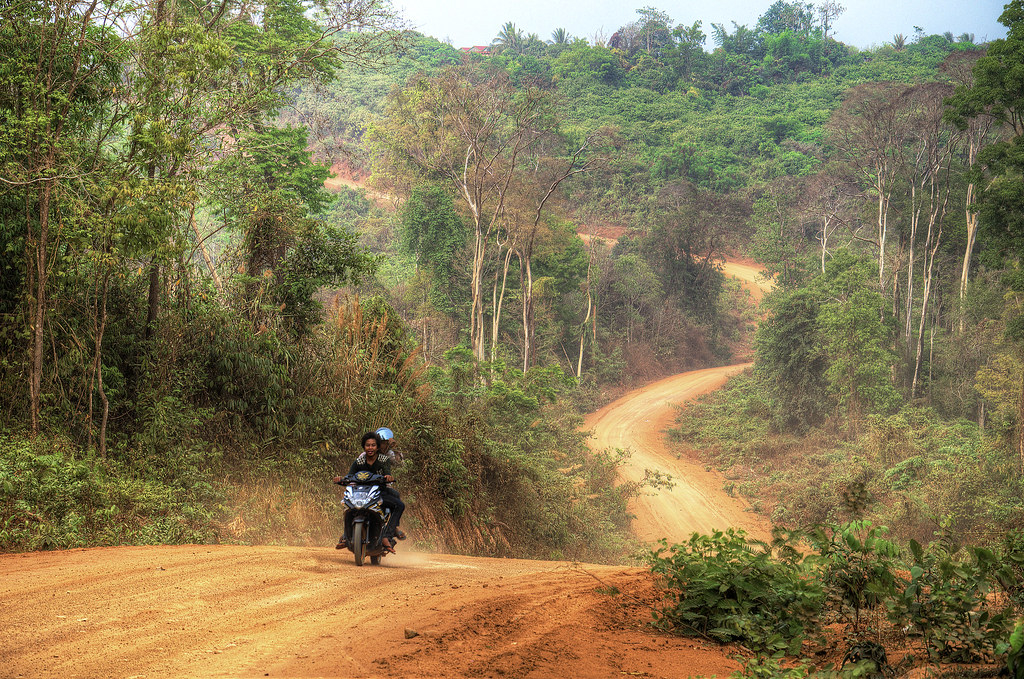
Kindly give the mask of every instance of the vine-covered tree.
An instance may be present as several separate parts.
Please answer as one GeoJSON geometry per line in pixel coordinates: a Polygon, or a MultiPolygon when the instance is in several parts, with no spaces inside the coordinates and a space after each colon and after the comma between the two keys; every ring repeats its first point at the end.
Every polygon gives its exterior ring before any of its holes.
{"type": "MultiPolygon", "coordinates": [[[[430,302],[436,310],[451,316],[464,309],[464,259],[469,247],[468,241],[470,233],[464,221],[458,214],[450,194],[438,185],[416,186],[401,210],[401,235],[403,248],[416,257],[417,266],[427,278],[426,285],[430,302]]],[[[458,313],[459,321],[468,320],[463,313],[458,313]]]]}

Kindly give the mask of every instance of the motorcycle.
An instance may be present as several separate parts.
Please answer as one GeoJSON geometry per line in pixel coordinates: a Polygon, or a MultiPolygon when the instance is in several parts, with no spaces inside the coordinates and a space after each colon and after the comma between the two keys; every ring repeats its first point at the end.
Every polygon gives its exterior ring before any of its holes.
{"type": "Polygon", "coordinates": [[[344,517],[346,545],[349,550],[353,552],[357,566],[362,566],[365,558],[369,556],[371,564],[379,565],[382,558],[389,550],[383,544],[384,533],[391,516],[391,510],[383,504],[381,490],[386,484],[385,477],[368,471],[360,471],[355,474],[346,476],[341,480],[345,487],[343,502],[346,508],[344,517]]]}

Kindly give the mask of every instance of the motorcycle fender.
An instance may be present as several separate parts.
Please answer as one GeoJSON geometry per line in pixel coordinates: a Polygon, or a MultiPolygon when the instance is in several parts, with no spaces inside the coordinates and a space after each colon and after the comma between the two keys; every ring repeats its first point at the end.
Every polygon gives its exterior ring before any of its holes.
{"type": "Polygon", "coordinates": [[[345,531],[346,537],[351,538],[353,532],[353,528],[356,523],[362,523],[367,524],[367,528],[369,529],[369,523],[368,518],[364,513],[361,512],[357,513],[346,513],[345,520],[345,531]]]}

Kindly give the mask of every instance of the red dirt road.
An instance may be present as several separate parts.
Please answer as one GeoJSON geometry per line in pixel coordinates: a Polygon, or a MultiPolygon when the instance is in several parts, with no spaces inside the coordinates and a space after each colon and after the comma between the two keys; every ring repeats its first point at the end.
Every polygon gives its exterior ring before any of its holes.
{"type": "Polygon", "coordinates": [[[726,275],[734,277],[740,280],[744,288],[750,291],[755,301],[760,302],[765,292],[769,291],[774,286],[761,276],[761,270],[755,263],[751,263],[730,259],[725,261],[722,270],[726,275]]]}
{"type": "Polygon", "coordinates": [[[769,537],[769,527],[763,519],[747,511],[747,505],[739,499],[730,497],[722,490],[723,478],[693,461],[673,455],[665,444],[665,433],[675,417],[677,405],[720,387],[731,376],[743,370],[748,364],[743,364],[688,372],[661,380],[630,393],[587,417],[584,426],[595,434],[590,446],[595,449],[618,448],[631,451],[631,457],[620,475],[627,480],[640,482],[646,470],[655,470],[671,475],[674,486],[670,489],[648,490],[633,503],[634,531],[643,541],[652,542],[664,537],[671,543],[685,541],[693,531],[708,533],[715,529],[739,527],[758,537],[769,537]]]}
{"type": "Polygon", "coordinates": [[[647,573],[635,568],[401,553],[380,567],[355,567],[350,554],[328,548],[186,546],[79,550],[0,556],[0,677],[112,678],[117,677],[598,677],[621,676],[672,677],[730,672],[738,667],[718,648],[654,632],[646,627],[655,595],[647,573]]]}

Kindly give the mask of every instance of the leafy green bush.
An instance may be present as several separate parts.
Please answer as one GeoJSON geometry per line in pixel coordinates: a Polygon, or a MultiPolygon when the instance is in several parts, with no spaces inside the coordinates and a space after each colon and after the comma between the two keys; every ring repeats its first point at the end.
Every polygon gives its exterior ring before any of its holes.
{"type": "Polygon", "coordinates": [[[181,475],[170,473],[161,478],[161,470],[170,471],[166,465],[152,465],[153,472],[138,473],[128,466],[111,459],[76,457],[75,448],[63,440],[40,438],[33,442],[10,435],[0,435],[0,550],[6,551],[68,548],[99,545],[201,543],[216,539],[213,516],[217,496],[213,488],[210,467],[193,458],[193,464],[176,466],[181,475]]]}
{"type": "Polygon", "coordinates": [[[905,650],[903,644],[891,645],[894,640],[920,636],[925,657],[937,662],[989,663],[1006,654],[1012,672],[1021,669],[1022,624],[1010,635],[1010,608],[989,596],[998,583],[1013,579],[1014,562],[1001,559],[993,550],[971,547],[961,550],[949,540],[938,540],[928,549],[911,540],[909,564],[903,557],[905,551],[887,537],[887,531],[862,519],[840,525],[817,527],[806,536],[776,528],[770,544],[747,540],[741,530],[693,536],[684,544],[668,547],[664,540],[647,558],[665,590],[663,605],[652,613],[657,626],[685,635],[699,636],[723,643],[739,643],[754,653],[738,658],[743,668],[733,677],[892,677],[888,659],[894,650],[905,650]],[[808,659],[813,649],[838,659],[835,635],[846,639],[841,669],[817,668],[808,659]]]}
{"type": "Polygon", "coordinates": [[[803,640],[818,631],[818,615],[825,597],[820,584],[806,567],[788,536],[778,533],[772,546],[749,540],[743,531],[730,529],[724,532],[716,531],[710,535],[693,534],[686,543],[669,547],[663,539],[660,547],[646,555],[653,571],[660,579],[665,590],[665,604],[654,613],[655,624],[665,629],[703,636],[724,643],[737,642],[758,651],[797,653],[803,640]],[[773,546],[780,551],[777,558],[773,546]]]}
{"type": "Polygon", "coordinates": [[[1015,529],[1004,536],[999,552],[1002,566],[995,576],[1018,614],[1024,614],[1024,529],[1015,529]]]}
{"type": "Polygon", "coordinates": [[[895,594],[888,603],[890,614],[896,625],[909,625],[920,634],[928,654],[935,659],[959,662],[989,661],[993,659],[998,642],[1008,630],[1008,619],[1004,612],[994,614],[990,612],[987,598],[992,588],[993,576],[999,565],[995,552],[984,548],[968,547],[969,560],[955,560],[940,541],[927,550],[914,540],[909,542],[912,559],[910,566],[910,580],[902,591],[895,594]]]}
{"type": "Polygon", "coordinates": [[[1007,665],[1008,675],[1014,679],[1021,679],[1024,675],[1024,619],[1018,620],[1003,650],[1007,656],[1007,665]]]}
{"type": "Polygon", "coordinates": [[[858,520],[842,525],[815,528],[809,536],[819,555],[813,560],[819,565],[819,576],[827,596],[828,608],[833,610],[852,627],[855,636],[862,631],[862,615],[867,609],[877,606],[893,597],[897,586],[897,559],[900,553],[897,545],[886,537],[888,530],[882,526],[876,527],[866,520],[858,520]]]}

